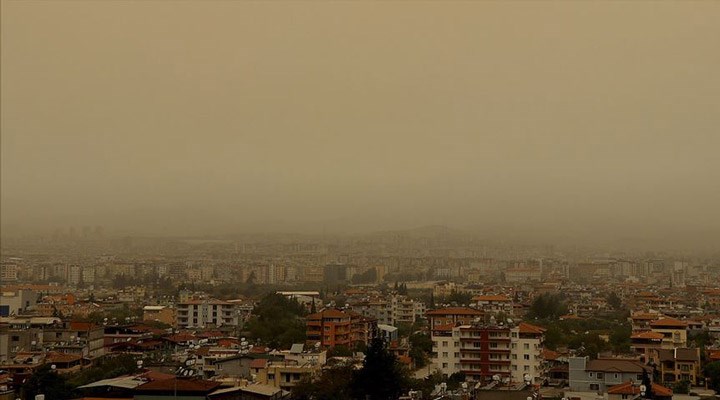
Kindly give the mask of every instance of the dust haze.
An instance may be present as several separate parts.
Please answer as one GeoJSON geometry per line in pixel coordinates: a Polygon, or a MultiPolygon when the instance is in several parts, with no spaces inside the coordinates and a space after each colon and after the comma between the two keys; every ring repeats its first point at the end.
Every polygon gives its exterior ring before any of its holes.
{"type": "Polygon", "coordinates": [[[74,226],[104,226],[106,231],[153,235],[199,235],[257,231],[354,232],[442,225],[493,235],[573,240],[640,240],[660,245],[669,242],[716,247],[720,239],[720,2],[583,2],[270,2],[2,1],[2,235],[37,234],[74,226]]]}

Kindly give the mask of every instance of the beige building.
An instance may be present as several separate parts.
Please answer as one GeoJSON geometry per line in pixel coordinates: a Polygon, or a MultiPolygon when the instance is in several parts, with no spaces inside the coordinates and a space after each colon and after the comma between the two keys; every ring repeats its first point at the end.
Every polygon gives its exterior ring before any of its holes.
{"type": "Polygon", "coordinates": [[[176,316],[175,309],[170,307],[164,306],[144,306],[143,309],[143,321],[156,321],[164,323],[170,325],[174,325],[176,321],[176,316]]]}

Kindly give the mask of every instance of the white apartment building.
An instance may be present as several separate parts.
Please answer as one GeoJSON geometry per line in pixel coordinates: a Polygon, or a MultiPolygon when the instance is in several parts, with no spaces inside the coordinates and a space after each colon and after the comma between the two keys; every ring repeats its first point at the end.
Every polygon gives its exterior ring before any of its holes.
{"type": "Polygon", "coordinates": [[[533,382],[539,380],[544,374],[542,353],[543,347],[545,329],[525,323],[520,323],[518,326],[511,329],[511,379],[515,382],[523,382],[527,376],[533,382]]]}
{"type": "Polygon", "coordinates": [[[212,299],[206,300],[188,300],[177,304],[176,322],[177,328],[200,328],[208,326],[219,326],[226,325],[237,326],[240,319],[240,314],[233,303],[212,299]]]}

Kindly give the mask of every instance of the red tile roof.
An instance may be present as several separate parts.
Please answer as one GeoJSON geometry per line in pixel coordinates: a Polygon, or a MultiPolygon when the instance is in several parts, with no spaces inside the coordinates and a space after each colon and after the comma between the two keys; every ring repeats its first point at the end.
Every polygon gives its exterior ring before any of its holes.
{"type": "Polygon", "coordinates": [[[647,332],[642,332],[633,334],[630,339],[648,339],[659,340],[663,339],[664,335],[660,333],[649,331],[645,331],[647,332]]]}
{"type": "MultiPolygon", "coordinates": [[[[636,386],[630,381],[610,387],[606,390],[608,394],[621,394],[636,395],[640,393],[639,385],[636,386]]],[[[669,397],[673,395],[673,391],[661,385],[655,384],[657,383],[652,383],[651,387],[653,392],[657,396],[669,397]]]]}
{"type": "Polygon", "coordinates": [[[672,318],[663,318],[656,321],[654,321],[650,323],[651,327],[660,327],[681,326],[686,327],[687,323],[684,321],[679,320],[672,318]]]}
{"type": "Polygon", "coordinates": [[[522,322],[522,323],[519,324],[519,329],[520,333],[539,334],[543,334],[546,330],[547,329],[541,327],[522,322]]]}
{"type": "Polygon", "coordinates": [[[268,360],[266,359],[255,359],[251,361],[249,365],[250,368],[265,368],[267,365],[268,360]]]}

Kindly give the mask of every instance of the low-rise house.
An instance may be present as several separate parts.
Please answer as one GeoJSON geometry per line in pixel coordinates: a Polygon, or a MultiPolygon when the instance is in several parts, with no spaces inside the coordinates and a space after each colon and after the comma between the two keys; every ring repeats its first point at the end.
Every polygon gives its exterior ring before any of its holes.
{"type": "Polygon", "coordinates": [[[570,390],[582,392],[595,392],[602,393],[606,392],[608,388],[628,381],[642,381],[644,373],[652,377],[652,368],[642,364],[639,360],[625,359],[605,359],[589,360],[588,357],[571,357],[569,360],[569,382],[570,390]]]}

